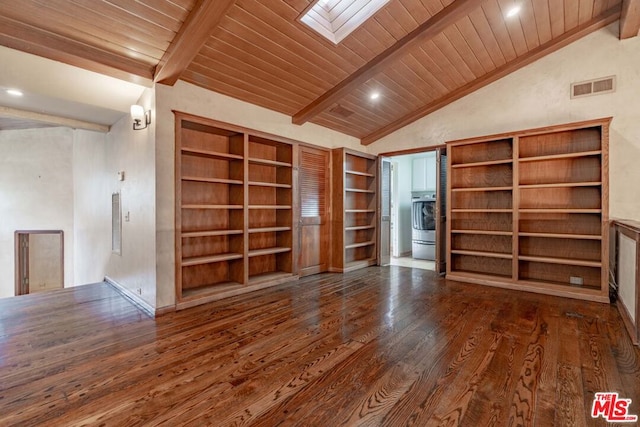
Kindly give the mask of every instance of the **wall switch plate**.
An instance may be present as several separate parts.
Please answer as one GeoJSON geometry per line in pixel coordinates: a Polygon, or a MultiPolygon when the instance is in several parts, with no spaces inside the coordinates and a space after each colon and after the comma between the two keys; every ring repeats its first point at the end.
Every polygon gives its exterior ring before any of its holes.
{"type": "Polygon", "coordinates": [[[570,284],[575,285],[583,285],[583,278],[581,277],[574,276],[570,276],[570,284]]]}
{"type": "Polygon", "coordinates": [[[118,180],[120,181],[124,181],[125,179],[125,172],[123,171],[119,171],[118,174],[118,180]]]}

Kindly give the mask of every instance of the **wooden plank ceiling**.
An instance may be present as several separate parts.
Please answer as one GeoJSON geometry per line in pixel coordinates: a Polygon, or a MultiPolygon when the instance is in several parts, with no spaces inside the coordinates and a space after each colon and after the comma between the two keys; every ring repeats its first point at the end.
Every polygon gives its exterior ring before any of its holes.
{"type": "Polygon", "coordinates": [[[640,0],[519,0],[522,9],[518,15],[506,19],[505,14],[516,2],[509,0],[392,0],[371,18],[336,46],[299,22],[300,15],[316,0],[24,0],[18,1],[0,0],[0,44],[135,82],[141,78],[172,84],[178,79],[292,116],[293,123],[312,122],[360,138],[364,144],[368,144],[507,74],[623,17],[621,25],[627,37],[637,35],[640,24],[640,0]],[[371,91],[378,91],[381,96],[376,102],[369,99],[371,91]]]}

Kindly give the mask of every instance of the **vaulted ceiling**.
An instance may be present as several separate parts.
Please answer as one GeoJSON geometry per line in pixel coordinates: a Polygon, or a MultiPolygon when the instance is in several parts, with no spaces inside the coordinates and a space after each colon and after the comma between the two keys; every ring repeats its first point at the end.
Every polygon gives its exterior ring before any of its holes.
{"type": "Polygon", "coordinates": [[[368,144],[620,18],[620,38],[637,36],[640,25],[640,0],[391,0],[370,19],[336,45],[316,33],[301,22],[299,17],[317,0],[0,0],[0,44],[132,82],[153,81],[172,85],[179,79],[289,115],[295,124],[311,122],[360,138],[363,144],[368,144]],[[522,6],[519,14],[507,18],[507,11],[516,4],[522,6]],[[374,90],[381,96],[375,102],[369,98],[374,90]]]}

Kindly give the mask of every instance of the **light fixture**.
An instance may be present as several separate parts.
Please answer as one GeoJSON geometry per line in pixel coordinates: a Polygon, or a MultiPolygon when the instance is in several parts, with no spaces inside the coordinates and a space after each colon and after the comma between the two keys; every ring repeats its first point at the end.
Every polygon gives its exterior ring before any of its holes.
{"type": "Polygon", "coordinates": [[[509,9],[506,14],[506,17],[510,18],[516,15],[520,12],[521,8],[521,6],[519,5],[515,5],[509,9]]]}
{"type": "Polygon", "coordinates": [[[6,92],[9,95],[16,97],[21,97],[23,96],[23,92],[17,89],[7,89],[6,92]]]}
{"type": "Polygon", "coordinates": [[[133,130],[141,130],[147,128],[151,121],[151,110],[145,111],[141,105],[131,105],[130,113],[133,120],[133,130]]]}
{"type": "Polygon", "coordinates": [[[370,99],[372,100],[376,100],[380,97],[380,93],[376,91],[377,92],[372,92],[370,95],[370,99]]]}

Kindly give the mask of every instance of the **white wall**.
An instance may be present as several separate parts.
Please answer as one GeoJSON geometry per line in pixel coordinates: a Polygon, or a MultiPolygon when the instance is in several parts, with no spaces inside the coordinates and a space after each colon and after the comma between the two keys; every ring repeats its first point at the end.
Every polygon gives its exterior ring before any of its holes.
{"type": "Polygon", "coordinates": [[[74,258],[73,245],[74,237],[73,216],[73,130],[66,128],[47,128],[41,129],[0,131],[0,228],[0,278],[0,297],[13,296],[15,292],[14,271],[15,266],[14,247],[14,231],[19,230],[64,230],[64,285],[70,287],[73,283],[73,262],[74,258]]]}
{"type": "Polygon", "coordinates": [[[584,38],[400,130],[367,147],[370,154],[441,144],[450,140],[612,116],[610,143],[610,216],[640,220],[640,205],[635,184],[640,180],[640,119],[640,37],[620,41],[617,37],[619,26],[615,23],[584,38]],[[612,75],[617,75],[617,89],[616,93],[571,100],[569,96],[570,83],[612,75]]]}
{"type": "Polygon", "coordinates": [[[400,255],[411,253],[412,247],[412,221],[411,217],[412,203],[411,187],[412,177],[412,156],[400,156],[392,158],[397,165],[398,188],[396,201],[397,205],[398,213],[396,228],[398,233],[398,251],[400,255]]]}
{"type": "Polygon", "coordinates": [[[0,297],[14,296],[14,230],[62,229],[64,233],[65,287],[103,281],[110,253],[110,199],[105,177],[106,155],[106,136],[100,133],[59,127],[54,128],[5,131],[0,132],[0,150],[3,154],[0,160],[0,211],[2,219],[0,223],[0,271],[6,272],[0,279],[0,297]]]}
{"type": "Polygon", "coordinates": [[[73,155],[74,233],[74,284],[84,284],[100,282],[104,279],[111,252],[111,215],[110,194],[108,182],[114,178],[107,175],[106,169],[107,161],[107,148],[106,135],[101,133],[79,130],[75,130],[74,135],[73,155]]]}
{"type": "MultiPolygon", "coordinates": [[[[100,201],[107,200],[109,208],[109,259],[106,271],[108,277],[140,299],[151,308],[157,307],[156,294],[156,202],[155,126],[156,116],[152,120],[152,125],[146,129],[133,131],[131,117],[127,115],[112,126],[107,138],[106,153],[106,164],[103,174],[105,183],[100,185],[100,201]],[[120,255],[111,253],[111,195],[116,192],[121,193],[122,221],[122,250],[120,255]],[[118,171],[125,171],[125,181],[118,181],[118,171]]],[[[154,91],[148,88],[139,102],[148,110],[154,110],[154,91]]]]}
{"type": "Polygon", "coordinates": [[[175,120],[172,110],[193,114],[317,145],[331,148],[344,146],[366,151],[357,139],[310,123],[300,126],[291,124],[291,117],[244,102],[180,81],[173,87],[162,85],[156,85],[156,157],[157,231],[157,281],[158,285],[157,304],[158,308],[174,305],[175,301],[175,268],[174,215],[175,203],[174,174],[175,120]]]}
{"type": "Polygon", "coordinates": [[[0,279],[0,297],[14,296],[14,230],[63,229],[65,238],[65,287],[101,281],[108,276],[152,307],[156,307],[155,253],[155,132],[153,128],[133,132],[130,117],[127,115],[114,125],[108,134],[62,128],[39,129],[0,132],[0,205],[0,271],[6,272],[0,279]],[[121,192],[123,215],[129,213],[130,221],[122,223],[122,255],[112,254],[111,249],[111,196],[113,192],[121,192]],[[125,181],[117,181],[118,171],[125,171],[125,181]]]}
{"type": "Polygon", "coordinates": [[[169,126],[173,127],[173,116],[170,110],[175,110],[214,119],[220,121],[253,129],[296,140],[330,148],[346,146],[361,151],[365,151],[365,147],[361,145],[359,139],[310,123],[299,126],[291,124],[291,117],[277,112],[216,93],[182,81],[178,81],[175,86],[157,85],[156,92],[159,122],[167,131],[169,126]]]}

